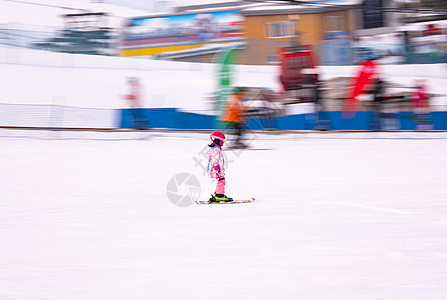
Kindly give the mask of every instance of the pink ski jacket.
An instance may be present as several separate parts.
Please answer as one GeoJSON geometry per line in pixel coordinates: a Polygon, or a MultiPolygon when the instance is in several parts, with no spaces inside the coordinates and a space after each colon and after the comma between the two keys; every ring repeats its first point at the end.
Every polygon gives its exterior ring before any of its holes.
{"type": "Polygon", "coordinates": [[[208,152],[209,158],[207,170],[208,173],[210,178],[219,180],[225,177],[224,160],[224,156],[222,150],[219,146],[215,145],[216,146],[209,147],[208,152]]]}

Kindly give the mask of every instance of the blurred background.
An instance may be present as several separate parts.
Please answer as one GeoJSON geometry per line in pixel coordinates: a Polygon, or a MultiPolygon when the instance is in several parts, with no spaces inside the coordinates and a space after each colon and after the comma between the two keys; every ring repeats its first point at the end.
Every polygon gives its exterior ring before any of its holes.
{"type": "Polygon", "coordinates": [[[153,129],[213,129],[222,127],[220,120],[236,88],[243,88],[244,124],[246,128],[258,130],[447,130],[447,38],[447,2],[443,0],[370,0],[308,1],[237,1],[223,2],[210,0],[178,1],[112,1],[0,0],[0,63],[1,67],[0,126],[4,128],[153,129]]]}

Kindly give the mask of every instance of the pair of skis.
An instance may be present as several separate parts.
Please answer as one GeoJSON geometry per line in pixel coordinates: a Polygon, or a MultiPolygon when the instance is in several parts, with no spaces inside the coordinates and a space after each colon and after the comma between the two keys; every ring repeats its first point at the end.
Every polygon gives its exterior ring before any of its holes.
{"type": "Polygon", "coordinates": [[[218,205],[223,204],[236,204],[247,203],[251,203],[256,200],[254,199],[256,198],[252,198],[250,199],[234,199],[231,201],[218,201],[202,200],[198,200],[194,201],[199,205],[214,204],[218,205]]]}

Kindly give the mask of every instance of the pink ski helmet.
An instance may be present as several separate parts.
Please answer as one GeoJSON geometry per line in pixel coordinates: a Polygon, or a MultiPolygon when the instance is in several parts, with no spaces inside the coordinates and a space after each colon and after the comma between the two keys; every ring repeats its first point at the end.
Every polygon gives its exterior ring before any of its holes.
{"type": "Polygon", "coordinates": [[[210,137],[211,141],[216,144],[220,146],[223,146],[224,143],[226,138],[225,139],[225,135],[221,132],[217,132],[219,131],[212,133],[210,137]]]}

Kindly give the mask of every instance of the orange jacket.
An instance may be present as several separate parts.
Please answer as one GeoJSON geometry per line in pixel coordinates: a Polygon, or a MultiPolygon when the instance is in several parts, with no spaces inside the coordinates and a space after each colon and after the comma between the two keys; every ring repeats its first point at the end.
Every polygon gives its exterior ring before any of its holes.
{"type": "Polygon", "coordinates": [[[130,90],[129,94],[124,96],[124,98],[128,100],[128,105],[132,108],[137,108],[141,107],[141,85],[137,82],[133,82],[129,84],[130,90]]]}
{"type": "Polygon", "coordinates": [[[222,121],[227,122],[234,122],[239,123],[242,121],[243,113],[242,100],[242,96],[240,95],[233,95],[230,101],[227,105],[225,110],[223,114],[222,121]]]}

